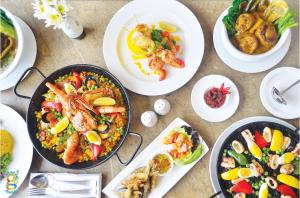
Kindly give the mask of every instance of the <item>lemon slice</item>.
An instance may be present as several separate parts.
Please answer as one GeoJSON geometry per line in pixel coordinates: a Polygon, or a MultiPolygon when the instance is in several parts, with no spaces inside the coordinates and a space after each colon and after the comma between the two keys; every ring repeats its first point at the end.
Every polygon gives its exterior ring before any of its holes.
{"type": "Polygon", "coordinates": [[[284,139],[282,132],[278,130],[274,130],[272,139],[270,147],[270,150],[273,151],[281,150],[282,148],[283,143],[284,139]]]}
{"type": "Polygon", "coordinates": [[[96,106],[108,106],[115,105],[116,103],[116,102],[113,98],[107,97],[99,97],[101,98],[96,98],[98,99],[94,100],[93,105],[96,106]]]}
{"type": "Polygon", "coordinates": [[[65,129],[66,129],[69,124],[69,120],[66,116],[61,120],[52,128],[51,128],[50,132],[53,134],[57,134],[61,132],[65,129]]]}
{"type": "Polygon", "coordinates": [[[176,26],[172,24],[167,22],[161,21],[160,23],[159,21],[159,26],[162,30],[172,33],[177,31],[177,30],[176,26]]]}
{"type": "Polygon", "coordinates": [[[64,89],[67,94],[71,94],[70,93],[75,91],[74,85],[73,87],[70,83],[65,83],[64,85],[64,89]]]}
{"type": "Polygon", "coordinates": [[[295,177],[290,175],[283,174],[279,174],[277,177],[277,179],[278,181],[294,188],[299,189],[300,189],[300,184],[299,180],[295,177]]]}
{"type": "Polygon", "coordinates": [[[237,168],[233,168],[235,169],[232,169],[228,171],[221,174],[221,178],[224,180],[233,180],[238,178],[239,177],[238,174],[239,169],[237,168]]]}
{"type": "Polygon", "coordinates": [[[265,11],[264,14],[264,18],[269,22],[273,22],[285,14],[288,9],[288,7],[287,3],[283,0],[273,0],[265,11]]]}
{"type": "Polygon", "coordinates": [[[93,131],[88,131],[87,133],[86,131],[86,136],[88,141],[91,143],[98,145],[101,145],[101,139],[97,132],[93,131]]]}

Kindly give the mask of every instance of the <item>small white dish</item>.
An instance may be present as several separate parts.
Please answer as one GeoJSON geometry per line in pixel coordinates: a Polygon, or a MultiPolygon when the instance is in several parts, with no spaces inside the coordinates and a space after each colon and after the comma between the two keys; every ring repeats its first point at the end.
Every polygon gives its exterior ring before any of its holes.
{"type": "Polygon", "coordinates": [[[167,155],[171,163],[171,165],[168,171],[164,173],[160,174],[158,173],[159,176],[164,176],[170,173],[172,170],[174,166],[174,161],[172,157],[169,153],[164,150],[158,152],[153,155],[152,156],[150,159],[150,160],[154,158],[155,156],[160,154],[167,155]]]}
{"type": "MultiPolygon", "coordinates": [[[[103,53],[106,64],[110,72],[116,76],[126,88],[134,92],[142,95],[153,96],[166,94],[174,91],[178,89],[188,82],[194,75],[198,69],[201,63],[204,51],[204,38],[202,28],[194,14],[184,5],[178,1],[172,0],[138,0],[130,2],[123,7],[113,16],[106,29],[103,41],[103,53]],[[153,24],[157,25],[159,21],[166,21],[173,24],[177,27],[176,35],[180,36],[182,43],[181,47],[184,51],[181,57],[185,62],[185,67],[180,69],[165,65],[168,74],[165,80],[159,81],[157,75],[145,75],[139,70],[131,56],[127,43],[128,30],[132,29],[139,23],[145,23],[149,25],[153,24]]],[[[152,72],[148,67],[147,59],[142,59],[142,63],[147,71],[152,72]]]]}
{"type": "MultiPolygon", "coordinates": [[[[102,192],[106,194],[109,198],[119,198],[119,196],[116,192],[121,186],[122,181],[126,179],[132,172],[138,168],[146,165],[152,153],[162,152],[163,147],[162,143],[163,139],[170,131],[179,126],[185,125],[190,126],[186,122],[179,118],[177,118],[167,126],[158,136],[128,165],[118,174],[114,178],[103,190],[102,192]]],[[[202,141],[203,150],[201,154],[197,160],[189,164],[181,166],[174,165],[173,169],[167,174],[169,175],[163,176],[158,178],[158,185],[149,193],[148,198],[157,198],[162,197],[189,171],[192,167],[196,165],[199,161],[209,150],[209,149],[205,141],[202,141]]],[[[197,164],[206,168],[203,163],[201,164],[197,164]]]]}
{"type": "Polygon", "coordinates": [[[1,129],[9,131],[12,136],[14,140],[14,145],[12,158],[12,162],[9,164],[8,169],[9,175],[3,178],[0,182],[0,197],[5,198],[11,196],[13,192],[17,191],[19,187],[20,187],[26,176],[29,171],[31,165],[33,154],[33,147],[27,131],[27,125],[23,118],[14,110],[6,105],[0,104],[0,112],[1,129]],[[9,189],[7,192],[7,184],[11,184],[9,189]]]}
{"type": "Polygon", "coordinates": [[[32,31],[26,23],[19,18],[15,17],[23,32],[24,38],[24,46],[27,46],[26,50],[24,50],[22,54],[19,62],[14,70],[8,75],[2,79],[0,81],[0,91],[2,91],[8,89],[12,87],[16,84],[18,80],[25,70],[33,65],[35,61],[37,52],[37,46],[36,41],[34,35],[32,31]]]}
{"type": "Polygon", "coordinates": [[[273,99],[272,94],[272,87],[275,86],[280,92],[299,79],[300,79],[300,70],[296,68],[290,67],[281,67],[272,71],[265,76],[261,83],[260,90],[260,98],[262,103],[266,110],[275,116],[280,118],[287,119],[295,119],[300,117],[300,84],[296,85],[284,94],[283,96],[287,102],[288,105],[280,104],[273,99]]]}
{"type": "MultiPolygon", "coordinates": [[[[268,51],[264,53],[255,55],[250,55],[243,52],[239,50],[234,46],[230,40],[226,29],[224,24],[222,23],[221,27],[220,25],[221,33],[221,37],[224,45],[228,52],[234,57],[243,61],[247,61],[252,62],[261,60],[264,58],[266,58],[272,55],[278,51],[281,50],[284,45],[284,44],[288,42],[288,38],[291,36],[291,32],[290,29],[286,30],[280,37],[278,41],[274,47],[268,51]]],[[[223,19],[224,14],[225,16],[228,12],[228,9],[226,9],[221,15],[223,19]]]]}
{"type": "Polygon", "coordinates": [[[239,104],[239,93],[237,88],[235,84],[231,80],[226,77],[219,75],[208,75],[199,80],[194,86],[191,95],[191,101],[194,111],[203,119],[212,122],[219,122],[223,121],[227,119],[233,115],[237,109],[239,104]],[[226,96],[226,99],[223,105],[219,108],[212,108],[207,105],[204,99],[204,95],[207,90],[212,87],[220,87],[224,82],[224,87],[230,87],[230,94],[226,96]]]}
{"type": "Polygon", "coordinates": [[[261,59],[254,61],[248,61],[245,59],[240,59],[231,54],[231,50],[224,43],[224,39],[222,35],[222,30],[224,31],[224,27],[222,19],[227,13],[226,9],[220,16],[217,20],[214,28],[213,35],[213,40],[215,49],[217,53],[220,58],[226,65],[235,70],[246,73],[256,73],[265,71],[271,68],[280,62],[284,58],[288,51],[289,47],[291,43],[291,34],[289,30],[285,33],[287,37],[284,41],[281,47],[273,53],[261,59]]]}
{"type": "Polygon", "coordinates": [[[24,36],[21,25],[17,19],[17,17],[15,16],[10,12],[6,9],[2,7],[0,7],[6,14],[8,18],[10,18],[12,22],[15,29],[17,41],[16,53],[14,58],[13,58],[12,62],[7,65],[5,70],[1,73],[0,74],[0,80],[1,80],[11,73],[16,67],[20,62],[21,57],[24,51],[24,46],[27,46],[25,45],[24,44],[24,36]]]}

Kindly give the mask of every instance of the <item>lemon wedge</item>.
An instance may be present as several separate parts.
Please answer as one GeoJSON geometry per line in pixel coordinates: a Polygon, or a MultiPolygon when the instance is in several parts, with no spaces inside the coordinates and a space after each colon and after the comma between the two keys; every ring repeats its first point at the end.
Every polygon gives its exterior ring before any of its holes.
{"type": "Polygon", "coordinates": [[[271,140],[270,150],[273,151],[281,150],[283,145],[284,139],[283,135],[281,131],[275,129],[273,133],[272,142],[271,140]]]}
{"type": "Polygon", "coordinates": [[[273,0],[269,5],[267,9],[266,9],[264,13],[264,17],[269,23],[273,22],[284,15],[288,9],[288,7],[287,3],[283,0],[273,0]]]}
{"type": "Polygon", "coordinates": [[[299,180],[295,177],[290,175],[283,174],[279,174],[277,177],[277,179],[278,181],[294,188],[299,189],[300,189],[300,184],[299,180]]]}
{"type": "Polygon", "coordinates": [[[113,98],[107,97],[99,97],[101,98],[96,98],[98,99],[94,100],[93,105],[96,106],[111,106],[116,104],[116,102],[113,98]]]}
{"type": "Polygon", "coordinates": [[[160,21],[162,22],[159,22],[159,27],[164,31],[166,31],[172,33],[177,31],[177,30],[176,26],[170,23],[164,21],[160,21]]]}
{"type": "Polygon", "coordinates": [[[93,144],[100,145],[101,145],[101,139],[97,132],[93,131],[88,131],[87,133],[86,131],[86,136],[88,141],[93,144]]]}
{"type": "Polygon", "coordinates": [[[57,134],[61,132],[67,128],[69,124],[69,119],[65,116],[64,118],[57,123],[56,124],[53,128],[51,128],[50,132],[53,134],[57,134]]]}
{"type": "Polygon", "coordinates": [[[235,169],[232,169],[228,171],[221,174],[221,178],[224,180],[233,180],[238,178],[239,177],[238,174],[239,169],[237,168],[233,168],[235,169]]]}

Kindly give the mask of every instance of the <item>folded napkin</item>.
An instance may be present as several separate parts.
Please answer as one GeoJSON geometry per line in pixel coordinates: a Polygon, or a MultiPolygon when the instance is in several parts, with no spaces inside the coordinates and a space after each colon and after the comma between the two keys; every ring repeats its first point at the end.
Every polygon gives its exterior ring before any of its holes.
{"type": "MultiPolygon", "coordinates": [[[[36,187],[30,183],[31,179],[38,175],[43,174],[48,174],[50,179],[49,180],[49,184],[51,187],[46,192],[56,192],[59,198],[86,198],[100,198],[101,196],[102,178],[101,174],[82,174],[60,173],[31,173],[30,176],[29,187],[29,191],[36,187]],[[79,191],[85,191],[83,196],[79,191]],[[77,182],[71,182],[75,180],[77,182]]],[[[30,198],[50,198],[56,196],[42,195],[38,195],[34,196],[27,196],[30,198]]]]}

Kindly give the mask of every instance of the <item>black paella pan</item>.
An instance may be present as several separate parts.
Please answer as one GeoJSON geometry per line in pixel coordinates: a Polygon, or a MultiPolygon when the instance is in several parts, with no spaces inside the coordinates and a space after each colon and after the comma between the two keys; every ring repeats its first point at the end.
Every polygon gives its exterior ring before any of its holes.
{"type": "MultiPolygon", "coordinates": [[[[262,116],[250,117],[239,121],[233,124],[224,131],[219,137],[215,143],[212,152],[209,165],[210,177],[213,187],[216,193],[210,197],[212,198],[219,196],[220,198],[229,197],[233,196],[226,191],[232,185],[230,181],[226,181],[221,179],[220,174],[224,171],[220,165],[222,160],[223,154],[224,149],[229,149],[230,145],[233,140],[238,140],[242,142],[241,132],[248,128],[252,132],[257,130],[262,131],[264,127],[268,127],[282,131],[283,135],[291,138],[291,145],[295,146],[299,141],[299,131],[295,127],[288,123],[279,119],[271,117],[262,116]]],[[[272,197],[277,197],[277,194],[272,195],[272,197]]],[[[253,195],[248,197],[257,197],[253,195]]]]}
{"type": "Polygon", "coordinates": [[[45,159],[58,166],[70,169],[85,169],[92,168],[99,165],[103,163],[109,159],[113,156],[116,155],[121,164],[125,165],[129,164],[137,153],[143,141],[142,136],[136,133],[129,131],[131,120],[131,110],[129,98],[125,88],[123,86],[118,79],[109,72],[99,67],[91,65],[83,64],[76,64],[67,66],[57,70],[48,76],[46,77],[38,68],[34,67],[28,68],[23,74],[18,81],[14,88],[14,93],[18,96],[30,100],[26,116],[27,127],[30,138],[37,152],[45,159]],[[88,161],[84,162],[76,163],[69,165],[64,164],[62,159],[59,159],[55,151],[48,150],[42,147],[41,142],[36,138],[37,128],[37,121],[35,115],[35,111],[39,111],[41,108],[41,103],[43,99],[42,95],[48,91],[48,89],[45,85],[46,82],[53,82],[60,76],[62,76],[71,72],[81,72],[83,71],[92,72],[103,76],[111,80],[120,90],[126,107],[127,113],[127,123],[123,134],[121,138],[118,142],[113,148],[111,152],[105,156],[99,158],[95,161],[88,161]],[[25,76],[32,70],[36,70],[45,78],[36,89],[31,97],[22,95],[17,92],[17,88],[20,83],[25,76]],[[132,135],[139,138],[139,143],[136,149],[130,158],[127,162],[123,162],[119,156],[117,152],[120,148],[128,135],[132,135]]]}

